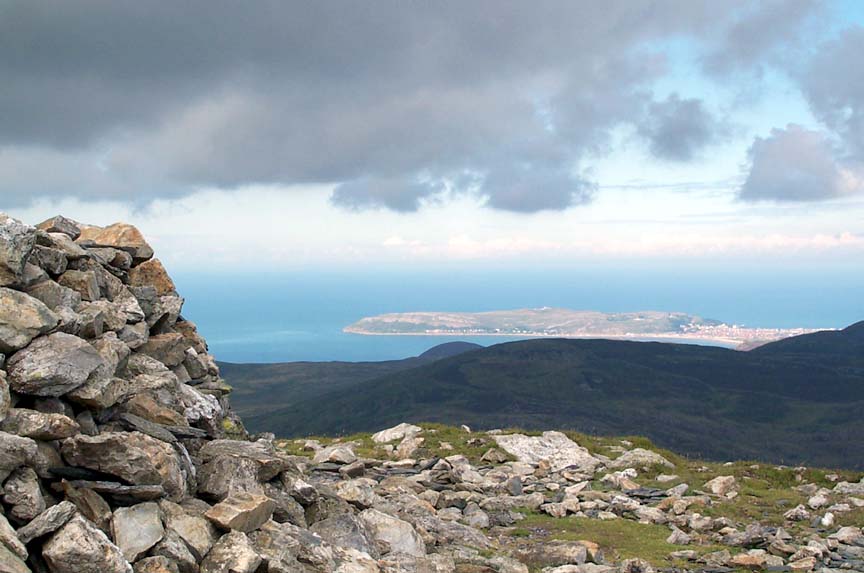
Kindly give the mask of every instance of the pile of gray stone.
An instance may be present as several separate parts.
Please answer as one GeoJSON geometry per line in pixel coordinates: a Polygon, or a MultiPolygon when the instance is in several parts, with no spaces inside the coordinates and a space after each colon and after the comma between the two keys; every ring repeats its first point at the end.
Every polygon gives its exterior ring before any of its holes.
{"type": "Polygon", "coordinates": [[[675,467],[660,454],[624,442],[614,458],[591,453],[558,431],[532,436],[491,431],[469,434],[487,453],[474,461],[439,444],[433,452],[424,443],[437,430],[404,423],[371,436],[374,447],[355,441],[277,441],[273,435],[249,436],[228,405],[229,390],[196,327],[182,316],[183,298],[139,231],[125,223],[94,228],[58,216],[33,227],[0,215],[0,573],[529,573],[650,573],[653,565],[639,558],[617,559],[589,540],[555,540],[515,534],[526,513],[558,519],[631,520],[668,528],[673,560],[689,570],[864,571],[864,537],[860,528],[835,526],[834,518],[864,506],[864,482],[840,482],[832,490],[802,481],[798,489],[809,501],[786,512],[786,528],[708,516],[712,507],[736,497],[740,487],[734,476],[720,476],[691,487],[670,473],[675,467]],[[663,489],[639,486],[642,478],[669,485],[663,489]],[[730,548],[705,552],[706,545],[730,548]]]}

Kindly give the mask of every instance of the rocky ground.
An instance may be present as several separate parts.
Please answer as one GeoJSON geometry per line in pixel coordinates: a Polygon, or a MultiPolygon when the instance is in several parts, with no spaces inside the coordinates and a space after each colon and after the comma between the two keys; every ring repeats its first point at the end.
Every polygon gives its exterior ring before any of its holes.
{"type": "Polygon", "coordinates": [[[404,424],[373,434],[338,439],[277,440],[271,435],[249,437],[228,405],[228,388],[194,325],[182,317],[182,297],[140,233],[128,224],[97,228],[56,217],[33,228],[0,213],[0,573],[120,573],[447,572],[641,573],[656,570],[864,571],[864,480],[860,474],[744,463],[708,464],[656,449],[644,440],[601,438],[554,432],[532,435],[511,431],[472,432],[467,428],[404,424]]]}

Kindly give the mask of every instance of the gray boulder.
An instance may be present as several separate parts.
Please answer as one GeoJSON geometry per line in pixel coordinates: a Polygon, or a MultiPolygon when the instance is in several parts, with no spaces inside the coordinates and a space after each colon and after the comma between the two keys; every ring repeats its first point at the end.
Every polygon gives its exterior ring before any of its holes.
{"type": "Polygon", "coordinates": [[[160,485],[172,501],[182,499],[187,487],[175,449],[170,445],[138,432],[107,432],[96,436],[78,435],[65,441],[61,449],[62,456],[70,465],[83,467],[117,476],[134,485],[160,485]]]}
{"type": "Polygon", "coordinates": [[[65,272],[68,264],[68,260],[65,253],[61,250],[36,244],[33,249],[29,258],[29,263],[37,266],[48,273],[55,276],[59,275],[65,272]]]}
{"type": "Polygon", "coordinates": [[[135,562],[157,543],[162,540],[164,533],[159,507],[155,502],[146,502],[129,507],[119,508],[114,511],[111,528],[114,540],[126,559],[131,562],[135,562]]]}
{"type": "Polygon", "coordinates": [[[73,241],[79,237],[81,233],[80,225],[75,221],[59,215],[39,223],[36,228],[47,233],[61,233],[66,235],[73,241]]]}
{"type": "Polygon", "coordinates": [[[0,431],[0,482],[3,482],[16,468],[26,465],[33,465],[39,454],[36,442],[30,438],[26,438],[0,431]]]}
{"type": "Polygon", "coordinates": [[[311,526],[310,530],[332,545],[353,549],[364,552],[375,558],[379,557],[374,538],[363,521],[351,514],[340,514],[320,521],[311,526]]]}
{"type": "Polygon", "coordinates": [[[76,421],[63,414],[55,413],[45,413],[28,409],[13,408],[8,411],[5,421],[0,422],[0,430],[39,440],[57,440],[70,437],[80,432],[80,426],[76,421]]]}
{"type": "Polygon", "coordinates": [[[63,309],[69,312],[73,312],[81,302],[81,295],[77,292],[69,288],[63,286],[51,280],[44,280],[27,287],[25,291],[28,295],[41,301],[52,311],[59,312],[63,309]]]}
{"type": "Polygon", "coordinates": [[[29,543],[33,540],[46,535],[55,531],[67,523],[78,512],[76,507],[71,501],[64,501],[45,510],[26,525],[18,530],[17,535],[21,542],[25,544],[29,543]]]}
{"type": "Polygon", "coordinates": [[[34,340],[29,346],[13,355],[8,364],[9,380],[11,388],[17,392],[40,396],[60,396],[84,384],[90,376],[103,362],[97,351],[83,340],[75,336],[63,333],[56,333],[34,340]]]}
{"type": "Polygon", "coordinates": [[[6,288],[0,287],[0,353],[11,354],[25,347],[35,338],[52,330],[59,324],[60,318],[43,303],[37,299],[22,292],[6,288]]]}
{"type": "Polygon", "coordinates": [[[17,536],[15,531],[9,523],[5,516],[0,513],[0,547],[5,546],[14,554],[22,560],[26,560],[28,556],[28,552],[25,546],[26,541],[19,539],[20,534],[17,536]]]}
{"type": "Polygon", "coordinates": [[[359,517],[371,533],[376,542],[386,549],[385,553],[403,553],[423,557],[426,553],[426,547],[423,540],[410,523],[381,512],[375,509],[367,509],[360,513],[359,517]]]}
{"type": "Polygon", "coordinates": [[[221,538],[210,551],[201,564],[200,573],[255,573],[262,560],[251,544],[249,538],[243,533],[239,531],[232,531],[221,538]]]}
{"type": "Polygon", "coordinates": [[[43,557],[52,573],[132,573],[132,567],[124,557],[120,549],[110,541],[107,535],[81,516],[74,516],[43,545],[43,557]]]}
{"type": "Polygon", "coordinates": [[[4,493],[3,500],[10,508],[10,515],[21,521],[28,522],[46,510],[46,502],[41,490],[38,476],[33,468],[23,467],[13,471],[5,483],[3,489],[4,493]]]}
{"type": "Polygon", "coordinates": [[[24,277],[25,266],[36,241],[36,229],[9,217],[5,213],[0,213],[0,286],[8,286],[20,284],[24,277]]]}
{"type": "Polygon", "coordinates": [[[270,519],[275,508],[274,502],[264,495],[243,492],[239,492],[232,495],[214,506],[203,515],[210,520],[220,528],[248,532],[254,531],[270,519]]]}
{"type": "Polygon", "coordinates": [[[586,448],[580,446],[568,438],[565,434],[555,431],[546,431],[541,436],[531,437],[520,434],[498,435],[492,436],[499,447],[515,457],[518,461],[535,464],[542,462],[548,463],[551,471],[559,471],[565,468],[574,468],[581,472],[593,473],[601,461],[590,454],[586,448]]]}

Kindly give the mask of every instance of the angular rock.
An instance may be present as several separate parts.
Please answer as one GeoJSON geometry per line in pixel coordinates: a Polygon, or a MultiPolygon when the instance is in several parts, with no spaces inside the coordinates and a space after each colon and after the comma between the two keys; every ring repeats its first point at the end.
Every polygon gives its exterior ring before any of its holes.
{"type": "Polygon", "coordinates": [[[410,523],[383,513],[375,509],[367,509],[360,513],[359,517],[379,544],[387,550],[382,553],[403,553],[416,556],[425,556],[426,552],[425,543],[410,523]]]}
{"type": "Polygon", "coordinates": [[[265,496],[242,492],[233,494],[223,501],[214,506],[203,515],[219,527],[226,530],[235,530],[247,533],[257,529],[271,518],[275,507],[274,502],[265,496]]]}
{"type": "Polygon", "coordinates": [[[0,573],[32,573],[26,564],[19,556],[4,545],[0,543],[0,573]]]}
{"type": "Polygon", "coordinates": [[[97,247],[112,247],[125,251],[131,255],[136,264],[150,259],[153,255],[153,251],[138,229],[131,225],[123,223],[116,223],[105,228],[93,227],[82,228],[81,234],[77,240],[80,244],[97,247]]]}
{"type": "Polygon", "coordinates": [[[43,512],[46,508],[46,503],[40,487],[39,479],[35,471],[27,466],[14,470],[6,481],[3,489],[4,493],[3,500],[7,505],[11,506],[10,515],[19,520],[28,522],[43,512]]]}
{"type": "Polygon", "coordinates": [[[197,560],[201,560],[210,550],[218,537],[215,527],[206,518],[190,515],[182,507],[167,501],[162,501],[159,506],[163,509],[167,529],[177,534],[186,544],[197,560]]]}
{"type": "Polygon", "coordinates": [[[373,537],[363,521],[354,515],[348,514],[340,514],[317,522],[311,526],[310,530],[332,545],[361,551],[373,557],[378,559],[378,551],[373,537]]]}
{"type": "Polygon", "coordinates": [[[394,427],[379,431],[372,435],[372,440],[376,443],[386,443],[407,438],[413,437],[422,432],[422,428],[414,425],[403,422],[394,427]]]}
{"type": "Polygon", "coordinates": [[[78,222],[59,215],[39,223],[36,228],[47,233],[62,233],[66,235],[72,240],[77,239],[81,233],[78,222]]]}
{"type": "Polygon", "coordinates": [[[345,444],[336,444],[317,451],[311,463],[318,464],[329,462],[343,464],[350,464],[357,460],[357,458],[351,447],[345,444]]]}
{"type": "Polygon", "coordinates": [[[168,558],[163,556],[146,557],[134,564],[133,568],[135,573],[180,573],[177,564],[172,561],[168,558]]]}
{"type": "Polygon", "coordinates": [[[76,421],[63,414],[39,412],[35,410],[12,408],[8,412],[6,419],[0,422],[0,430],[39,440],[55,440],[67,438],[79,433],[80,427],[76,421]]]}
{"type": "Polygon", "coordinates": [[[166,333],[148,337],[148,341],[138,349],[140,352],[154,358],[170,368],[182,364],[186,356],[186,351],[188,344],[180,333],[166,333]]]}
{"type": "Polygon", "coordinates": [[[81,516],[74,516],[45,543],[43,550],[43,556],[52,573],[132,573],[132,568],[118,547],[111,542],[105,534],[81,516]]]}
{"type": "Polygon", "coordinates": [[[732,492],[737,491],[738,485],[734,476],[719,476],[704,484],[704,488],[708,491],[716,495],[725,496],[732,492]]]}
{"type": "Polygon", "coordinates": [[[132,257],[124,251],[109,247],[95,247],[86,249],[88,253],[92,255],[98,262],[104,266],[111,266],[123,270],[128,270],[132,264],[132,257]]]}
{"type": "Polygon", "coordinates": [[[30,295],[11,289],[0,287],[0,353],[11,354],[27,346],[33,339],[54,329],[60,322],[60,318],[43,303],[30,295]]]}
{"type": "Polygon", "coordinates": [[[146,502],[129,507],[119,508],[114,511],[111,528],[114,541],[128,561],[135,562],[157,543],[162,540],[164,533],[159,507],[155,502],[146,502]]]}
{"type": "Polygon", "coordinates": [[[25,266],[36,241],[36,229],[20,222],[0,212],[0,286],[9,286],[21,283],[24,276],[25,266]]]}
{"type": "Polygon", "coordinates": [[[30,264],[35,265],[54,276],[60,275],[66,271],[68,263],[67,255],[61,250],[36,244],[34,247],[28,260],[30,264]]]}
{"type": "Polygon", "coordinates": [[[10,474],[14,470],[26,464],[33,465],[38,456],[38,449],[35,441],[29,438],[20,437],[6,432],[0,431],[0,482],[3,482],[10,474]]]}
{"type": "Polygon", "coordinates": [[[85,249],[76,243],[66,234],[59,232],[48,232],[42,231],[37,233],[37,244],[43,246],[56,249],[62,251],[70,263],[82,259],[87,258],[88,255],[85,249]]]}
{"type": "Polygon", "coordinates": [[[22,541],[9,523],[5,516],[0,513],[0,547],[6,547],[21,560],[26,560],[28,556],[28,552],[25,546],[26,541],[22,541]]]}
{"type": "Polygon", "coordinates": [[[51,310],[58,313],[65,309],[65,310],[72,313],[82,301],[79,293],[50,280],[44,280],[26,288],[25,292],[32,297],[37,299],[47,306],[51,310]]]}
{"type": "Polygon", "coordinates": [[[548,566],[579,565],[585,563],[587,559],[587,548],[579,542],[552,540],[547,542],[533,544],[524,549],[517,554],[521,561],[530,563],[536,566],[548,566]]]}
{"type": "Polygon", "coordinates": [[[640,448],[636,448],[625,452],[606,466],[613,469],[636,468],[648,468],[654,466],[663,466],[673,468],[674,464],[656,452],[640,448]]]}
{"type": "Polygon", "coordinates": [[[132,286],[150,286],[154,288],[158,296],[167,295],[171,295],[176,293],[176,289],[174,284],[161,262],[157,259],[152,259],[148,261],[140,264],[129,271],[129,284],[132,286]]]}
{"type": "Polygon", "coordinates": [[[95,273],[91,271],[68,270],[60,276],[57,281],[60,285],[70,289],[78,293],[83,301],[94,301],[99,299],[101,295],[99,284],[95,273]]]}
{"type": "Polygon", "coordinates": [[[561,432],[548,431],[537,437],[531,437],[519,434],[499,435],[492,436],[499,447],[515,457],[520,461],[537,465],[542,461],[548,462],[551,471],[559,471],[566,468],[574,468],[581,472],[593,473],[595,469],[602,462],[589,453],[587,449],[578,445],[561,432]]]}
{"type": "Polygon", "coordinates": [[[255,573],[262,560],[252,545],[249,539],[242,531],[232,531],[221,537],[201,563],[201,573],[255,573]]]}
{"type": "Polygon", "coordinates": [[[5,371],[0,370],[0,421],[3,421],[8,413],[11,405],[11,396],[7,377],[5,371]]]}
{"type": "Polygon", "coordinates": [[[63,333],[56,333],[35,339],[29,346],[13,355],[8,364],[9,381],[11,388],[17,392],[40,396],[60,396],[84,384],[90,376],[103,362],[97,351],[83,340],[75,336],[63,333]]]}
{"type": "Polygon", "coordinates": [[[24,526],[18,530],[17,535],[22,543],[28,544],[33,540],[52,533],[64,525],[77,513],[77,509],[75,505],[69,501],[65,501],[48,508],[24,526]]]}
{"type": "Polygon", "coordinates": [[[153,423],[174,426],[187,426],[188,422],[184,415],[176,411],[161,404],[150,394],[139,393],[134,395],[123,403],[122,409],[130,414],[144,419],[153,423]]]}
{"type": "Polygon", "coordinates": [[[139,485],[160,485],[171,500],[181,500],[185,493],[186,484],[176,452],[172,446],[138,432],[108,432],[95,436],[78,435],[65,441],[61,449],[62,456],[70,465],[83,467],[117,476],[132,484],[139,485]]]}

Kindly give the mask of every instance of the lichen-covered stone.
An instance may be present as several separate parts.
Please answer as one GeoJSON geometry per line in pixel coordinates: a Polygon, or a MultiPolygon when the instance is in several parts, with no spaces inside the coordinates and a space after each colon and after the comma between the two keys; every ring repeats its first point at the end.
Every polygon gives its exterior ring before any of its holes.
{"type": "Polygon", "coordinates": [[[14,354],[8,363],[9,380],[11,388],[17,392],[39,396],[60,396],[84,384],[90,376],[103,362],[97,351],[85,341],[75,336],[64,333],[56,333],[35,339],[30,345],[14,354]]]}
{"type": "Polygon", "coordinates": [[[79,433],[80,427],[76,421],[63,414],[55,413],[45,413],[28,409],[11,408],[8,412],[6,419],[0,422],[0,430],[39,440],[57,440],[67,438],[79,433]]]}
{"type": "Polygon", "coordinates": [[[83,467],[117,476],[134,485],[161,485],[170,499],[182,499],[186,488],[185,481],[177,455],[172,446],[138,432],[107,432],[96,436],[78,435],[65,441],[61,449],[62,456],[70,465],[83,467]]]}
{"type": "Polygon", "coordinates": [[[0,212],[0,286],[7,286],[20,284],[24,276],[25,266],[36,241],[36,229],[8,216],[0,212]]]}
{"type": "Polygon", "coordinates": [[[213,547],[201,564],[201,573],[255,573],[262,560],[254,549],[248,538],[242,531],[232,531],[222,537],[213,547]]]}
{"type": "Polygon", "coordinates": [[[71,519],[48,540],[43,547],[43,556],[52,573],[132,573],[132,568],[118,547],[112,543],[105,533],[100,530],[87,520],[79,515],[71,519]]]}

